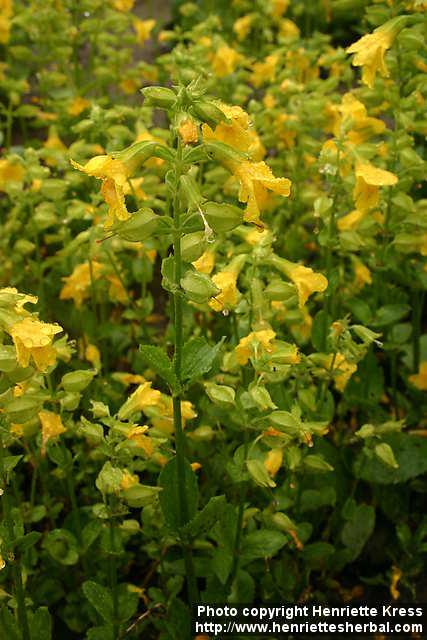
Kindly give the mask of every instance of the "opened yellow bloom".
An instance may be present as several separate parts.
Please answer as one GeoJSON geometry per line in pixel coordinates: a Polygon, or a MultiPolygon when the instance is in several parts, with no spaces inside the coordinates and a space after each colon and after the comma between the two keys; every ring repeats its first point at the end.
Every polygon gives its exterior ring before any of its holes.
{"type": "Polygon", "coordinates": [[[271,477],[275,477],[281,466],[283,461],[283,450],[279,448],[274,448],[269,451],[264,461],[264,465],[267,471],[271,477]]]}
{"type": "Polygon", "coordinates": [[[347,92],[342,98],[341,104],[335,105],[328,105],[327,110],[330,122],[327,129],[337,137],[341,136],[341,130],[345,129],[346,141],[352,145],[356,145],[361,144],[373,136],[384,133],[386,126],[383,120],[367,116],[367,110],[364,104],[355,98],[351,92],[347,92]]]}
{"type": "Polygon", "coordinates": [[[284,196],[289,196],[291,183],[287,178],[275,178],[269,166],[264,162],[254,162],[244,161],[238,163],[236,162],[228,163],[229,168],[240,183],[239,198],[240,202],[248,203],[244,216],[244,220],[248,222],[258,223],[260,219],[260,211],[265,204],[268,196],[268,191],[284,196]]]}
{"type": "Polygon", "coordinates": [[[337,226],[340,231],[350,231],[357,228],[360,222],[365,218],[367,214],[367,210],[363,211],[360,211],[356,209],[349,213],[338,219],[337,226]]]}
{"type": "Polygon", "coordinates": [[[85,359],[92,364],[95,368],[99,369],[101,366],[101,354],[99,350],[96,346],[92,344],[88,344],[85,350],[85,359]]]}
{"type": "Polygon", "coordinates": [[[154,450],[154,446],[153,441],[150,437],[144,434],[148,431],[148,426],[144,425],[145,426],[138,426],[131,428],[127,434],[127,438],[133,442],[136,447],[143,450],[147,457],[152,457],[154,450]]]}
{"type": "Polygon", "coordinates": [[[354,265],[354,270],[355,274],[356,284],[359,288],[363,288],[366,284],[372,284],[372,278],[370,270],[360,261],[356,261],[354,265]]]}
{"type": "Polygon", "coordinates": [[[321,292],[325,291],[328,285],[328,279],[322,274],[314,272],[312,269],[303,265],[292,263],[286,260],[282,260],[283,270],[290,279],[295,285],[297,289],[299,301],[299,307],[302,308],[305,304],[310,295],[316,292],[321,292]]]}
{"type": "Polygon", "coordinates": [[[249,115],[239,106],[233,106],[218,102],[217,106],[231,122],[222,122],[218,123],[213,131],[207,123],[202,125],[202,132],[204,141],[214,140],[224,143],[251,156],[255,160],[261,160],[265,154],[265,150],[257,134],[253,128],[249,115]]]}
{"type": "Polygon", "coordinates": [[[213,73],[218,77],[224,77],[233,73],[238,64],[242,60],[242,56],[237,51],[226,45],[219,47],[213,56],[211,62],[213,73]]]}
{"type": "MultiPolygon", "coordinates": [[[[43,145],[45,149],[52,150],[58,152],[64,152],[67,148],[59,137],[57,132],[56,127],[52,126],[49,129],[49,133],[47,138],[43,145]]],[[[46,156],[46,162],[48,165],[53,167],[57,165],[57,160],[55,156],[46,156]]]]}
{"type": "Polygon", "coordinates": [[[76,116],[80,115],[84,111],[89,108],[91,104],[90,101],[80,96],[76,96],[71,102],[67,108],[67,112],[69,115],[76,116]]]}
{"type": "Polygon", "coordinates": [[[135,0],[112,0],[112,4],[114,8],[120,11],[124,12],[129,11],[133,8],[135,0]]]}
{"type": "Polygon", "coordinates": [[[60,299],[65,300],[70,299],[74,300],[76,307],[79,308],[84,300],[89,297],[91,284],[102,276],[103,266],[98,262],[92,259],[91,264],[89,261],[76,266],[71,275],[63,278],[65,283],[60,293],[60,299]]]}
{"type": "Polygon", "coordinates": [[[152,19],[145,20],[135,19],[133,23],[137,36],[137,39],[140,44],[143,44],[150,36],[152,30],[155,25],[156,21],[152,19]]]}
{"type": "Polygon", "coordinates": [[[273,346],[271,344],[272,340],[276,337],[276,333],[270,329],[265,329],[253,332],[252,332],[247,336],[241,339],[235,350],[237,362],[242,365],[246,365],[252,355],[256,358],[260,357],[264,351],[270,354],[273,350],[273,346]]]}
{"type": "Polygon", "coordinates": [[[238,274],[234,271],[221,271],[213,276],[212,280],[217,287],[222,291],[209,301],[209,306],[216,311],[221,311],[225,308],[230,309],[237,305],[239,292],[236,285],[238,274]]]}
{"type": "Polygon", "coordinates": [[[394,19],[374,30],[374,32],[364,36],[354,43],[347,49],[347,53],[355,54],[351,64],[362,67],[362,81],[371,88],[373,88],[376,75],[378,71],[382,77],[388,77],[389,73],[384,60],[385,52],[391,47],[396,36],[399,30],[397,21],[394,19]]]}
{"type": "Polygon", "coordinates": [[[379,186],[394,186],[398,181],[397,176],[390,172],[376,167],[369,163],[359,163],[356,167],[355,171],[356,179],[356,184],[353,192],[353,196],[355,201],[356,207],[359,211],[366,211],[376,206],[379,200],[379,186]]]}
{"type": "Polygon", "coordinates": [[[334,355],[331,354],[328,359],[328,368],[333,367],[334,380],[336,389],[343,392],[349,380],[357,369],[357,364],[348,362],[343,354],[338,353],[334,355]]]}
{"type": "Polygon", "coordinates": [[[250,14],[248,14],[236,20],[233,26],[233,30],[236,34],[239,41],[241,41],[245,39],[250,31],[252,23],[254,16],[250,14]]]}
{"type": "Polygon", "coordinates": [[[280,57],[276,54],[272,54],[265,58],[264,62],[258,62],[253,64],[250,80],[253,86],[257,88],[266,83],[274,81],[276,73],[276,67],[280,57]]]}
{"type": "Polygon", "coordinates": [[[273,15],[277,17],[279,17],[283,15],[287,9],[289,5],[289,0],[271,0],[271,10],[273,15]]]}
{"type": "Polygon", "coordinates": [[[423,391],[427,391],[427,361],[425,361],[420,363],[419,370],[418,374],[414,374],[409,376],[409,380],[414,386],[423,391]]]}
{"type": "Polygon", "coordinates": [[[6,44],[9,40],[11,26],[12,8],[12,0],[0,0],[0,44],[6,44]]]}
{"type": "Polygon", "coordinates": [[[22,367],[28,367],[31,358],[33,359],[37,369],[44,372],[49,366],[54,364],[56,360],[56,351],[52,345],[53,337],[64,330],[57,324],[53,324],[45,323],[27,316],[26,318],[12,325],[7,330],[11,336],[16,349],[18,363],[22,367]]]}
{"type": "Polygon", "coordinates": [[[139,480],[138,476],[135,474],[131,474],[126,468],[123,472],[122,478],[120,483],[120,487],[125,490],[137,484],[138,484],[139,480]]]}
{"type": "Polygon", "coordinates": [[[9,184],[22,182],[25,174],[25,170],[19,162],[6,159],[0,159],[0,191],[6,191],[9,184]]]}
{"type": "Polygon", "coordinates": [[[178,129],[179,134],[184,144],[194,144],[198,142],[198,128],[195,122],[190,117],[181,123],[178,129]]]}
{"type": "Polygon", "coordinates": [[[298,38],[300,34],[300,30],[296,24],[296,23],[289,19],[282,19],[280,23],[280,35],[286,38],[298,38]]]}
{"type": "MultiPolygon", "coordinates": [[[[173,400],[168,396],[162,396],[160,403],[155,409],[155,413],[150,416],[153,426],[163,432],[169,435],[174,432],[173,415],[173,400]]],[[[195,411],[191,402],[187,401],[181,401],[181,409],[182,425],[184,429],[186,421],[197,417],[197,413],[195,411]]]]}
{"type": "Polygon", "coordinates": [[[60,416],[52,412],[48,411],[40,411],[38,415],[42,428],[42,447],[41,451],[43,456],[46,450],[46,446],[47,442],[53,438],[57,437],[66,431],[66,429],[63,424],[60,416]]]}
{"type": "Polygon", "coordinates": [[[161,399],[161,392],[151,388],[152,382],[145,381],[144,383],[140,384],[131,396],[125,402],[120,409],[118,415],[120,419],[127,419],[132,414],[142,411],[147,407],[158,405],[161,399]]]}
{"type": "Polygon", "coordinates": [[[204,273],[208,275],[212,272],[215,264],[215,253],[207,249],[200,257],[200,258],[192,263],[195,269],[201,273],[204,273]]]}

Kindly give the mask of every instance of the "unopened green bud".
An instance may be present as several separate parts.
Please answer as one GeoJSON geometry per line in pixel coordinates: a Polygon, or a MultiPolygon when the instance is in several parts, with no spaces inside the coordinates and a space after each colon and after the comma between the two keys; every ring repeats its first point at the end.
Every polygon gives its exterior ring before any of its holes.
{"type": "Polygon", "coordinates": [[[231,387],[223,385],[219,385],[212,383],[206,383],[205,386],[206,392],[208,396],[212,402],[221,406],[227,406],[234,403],[235,399],[235,390],[231,387]]]}
{"type": "Polygon", "coordinates": [[[294,285],[290,283],[286,283],[280,280],[273,280],[264,290],[264,294],[269,300],[280,301],[287,301],[293,298],[297,299],[296,290],[294,285]]]}
{"type": "Polygon", "coordinates": [[[375,453],[380,460],[385,464],[395,469],[399,468],[399,464],[397,462],[392,449],[390,445],[385,442],[375,445],[375,453]]]}
{"type": "Polygon", "coordinates": [[[61,410],[66,411],[72,411],[76,410],[80,402],[81,394],[77,392],[66,392],[60,401],[61,410]]]}
{"type": "Polygon", "coordinates": [[[201,425],[201,426],[192,431],[188,433],[188,437],[194,440],[202,442],[203,441],[211,441],[213,438],[215,433],[212,427],[207,425],[201,425]]]}
{"type": "Polygon", "coordinates": [[[281,341],[277,340],[274,344],[274,350],[269,356],[269,360],[274,364],[298,364],[300,361],[300,356],[297,349],[296,345],[291,344],[281,341]]]}
{"type": "Polygon", "coordinates": [[[181,253],[182,259],[186,262],[193,262],[201,256],[205,250],[206,246],[206,235],[204,231],[198,231],[185,235],[181,240],[181,253]]]}
{"type": "Polygon", "coordinates": [[[150,208],[143,208],[131,215],[130,218],[114,226],[112,230],[123,240],[131,242],[137,242],[142,241],[153,235],[159,224],[159,216],[154,213],[150,208]]]}
{"type": "Polygon", "coordinates": [[[255,386],[249,392],[252,398],[261,410],[276,409],[277,407],[273,402],[269,393],[265,387],[255,386]]]}
{"type": "Polygon", "coordinates": [[[6,404],[5,403],[4,411],[12,423],[21,423],[26,422],[35,416],[39,411],[41,407],[40,399],[23,396],[14,399],[6,404]]]}
{"type": "Polygon", "coordinates": [[[169,162],[173,160],[173,152],[166,146],[157,142],[149,140],[145,140],[136,143],[128,147],[121,151],[111,153],[112,157],[119,160],[125,164],[132,173],[147,160],[152,157],[158,157],[169,162]]]}
{"type": "Polygon", "coordinates": [[[188,270],[185,274],[180,283],[188,299],[200,304],[206,303],[211,298],[220,293],[220,289],[216,287],[210,278],[205,274],[190,270],[188,270]]]}
{"type": "Polygon", "coordinates": [[[85,389],[89,385],[96,374],[96,371],[90,370],[78,370],[65,374],[62,378],[61,385],[65,390],[67,392],[79,392],[85,389]]]}
{"type": "Polygon", "coordinates": [[[164,109],[169,109],[176,103],[177,97],[173,90],[165,87],[156,87],[152,86],[141,89],[141,93],[143,94],[144,98],[144,104],[148,106],[152,106],[164,109]]]}
{"type": "Polygon", "coordinates": [[[303,461],[304,465],[310,470],[316,472],[326,472],[333,470],[332,464],[331,466],[325,459],[318,455],[307,455],[303,461]]]}
{"type": "Polygon", "coordinates": [[[228,119],[224,112],[211,102],[199,100],[192,103],[190,111],[202,121],[208,124],[212,127],[214,127],[219,123],[223,121],[227,121],[228,119]]]}
{"type": "Polygon", "coordinates": [[[230,231],[242,223],[244,211],[238,207],[230,204],[224,203],[207,202],[203,204],[203,212],[211,228],[218,233],[230,231]]]}
{"type": "Polygon", "coordinates": [[[214,159],[218,162],[223,163],[239,163],[243,160],[247,159],[247,155],[228,145],[221,142],[215,141],[210,141],[203,144],[203,145],[208,155],[214,159]]]}
{"type": "Polygon", "coordinates": [[[188,207],[194,209],[198,209],[203,201],[203,197],[200,191],[200,189],[195,179],[191,174],[187,173],[187,174],[181,176],[180,181],[180,192],[188,207]]]}
{"type": "Polygon", "coordinates": [[[296,530],[296,526],[290,518],[281,512],[276,512],[272,517],[272,521],[277,528],[285,532],[294,531],[296,530]]]}

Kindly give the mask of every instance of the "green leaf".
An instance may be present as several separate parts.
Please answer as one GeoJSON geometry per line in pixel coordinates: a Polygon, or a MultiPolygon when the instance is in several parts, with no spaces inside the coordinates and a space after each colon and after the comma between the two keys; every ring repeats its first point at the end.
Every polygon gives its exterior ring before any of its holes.
{"type": "Polygon", "coordinates": [[[148,345],[140,345],[139,350],[143,359],[148,366],[152,369],[163,379],[167,382],[172,390],[178,390],[179,384],[174,371],[172,363],[165,352],[160,347],[148,345]]]}
{"type": "Polygon", "coordinates": [[[31,640],[51,640],[52,634],[52,620],[49,612],[47,607],[40,607],[30,618],[30,636],[31,640]]]}
{"type": "Polygon", "coordinates": [[[305,564],[312,569],[321,569],[327,566],[329,558],[334,554],[335,550],[331,544],[323,542],[316,542],[305,546],[302,552],[305,564]]]}
{"type": "Polygon", "coordinates": [[[205,374],[209,372],[217,356],[225,338],[214,346],[210,346],[205,339],[200,337],[190,340],[184,345],[182,355],[182,361],[181,374],[182,380],[189,384],[200,378],[205,374]]]}
{"type": "Polygon", "coordinates": [[[303,460],[304,465],[311,471],[316,472],[328,472],[333,471],[333,466],[331,465],[319,455],[307,455],[303,460]]]}
{"type": "Polygon", "coordinates": [[[16,545],[22,553],[27,550],[37,543],[40,538],[42,534],[36,531],[32,531],[32,532],[20,537],[16,541],[16,545]]]}
{"type": "Polygon", "coordinates": [[[330,325],[330,319],[326,311],[322,310],[315,315],[313,322],[311,336],[311,341],[314,348],[315,349],[320,352],[325,352],[326,350],[328,333],[330,325]]]}
{"type": "Polygon", "coordinates": [[[85,596],[100,616],[107,622],[113,621],[114,613],[113,601],[110,590],[93,581],[87,581],[83,583],[82,589],[85,596]]]}
{"type": "Polygon", "coordinates": [[[269,558],[275,555],[281,548],[287,544],[288,540],[285,534],[278,531],[266,529],[260,529],[246,535],[243,542],[241,555],[244,560],[248,562],[258,558],[269,558]]]}
{"type": "Polygon", "coordinates": [[[190,537],[195,538],[205,531],[209,531],[222,516],[224,514],[227,507],[227,502],[225,496],[223,495],[211,497],[203,509],[197,513],[195,517],[183,527],[182,532],[190,537]]]}
{"type": "Polygon", "coordinates": [[[369,482],[383,484],[392,484],[403,483],[424,473],[427,472],[427,440],[422,437],[405,433],[391,433],[382,437],[383,441],[390,446],[393,452],[398,468],[394,468],[386,465],[381,461],[369,450],[363,449],[356,459],[354,468],[356,476],[369,482]]]}
{"type": "Polygon", "coordinates": [[[18,625],[9,609],[3,607],[0,611],[0,637],[9,640],[22,640],[22,635],[19,629],[18,625]]]}
{"type": "Polygon", "coordinates": [[[370,324],[375,327],[382,327],[397,323],[399,321],[405,317],[409,313],[411,309],[409,305],[403,304],[389,304],[379,308],[370,324]]]}
{"type": "Polygon", "coordinates": [[[77,541],[74,535],[69,531],[65,529],[56,529],[49,532],[43,542],[43,546],[52,558],[61,564],[66,565],[73,565],[77,563],[79,558],[77,541]]]}
{"type": "Polygon", "coordinates": [[[119,589],[118,598],[118,617],[121,622],[125,622],[129,620],[133,616],[134,616],[138,608],[139,598],[138,594],[129,590],[127,585],[120,585],[119,589]]]}
{"type": "Polygon", "coordinates": [[[175,456],[163,469],[159,476],[159,486],[163,489],[159,497],[162,510],[166,523],[172,530],[177,531],[196,516],[199,496],[197,478],[188,461],[185,461],[184,472],[184,491],[186,498],[188,513],[186,518],[184,514],[180,503],[177,459],[175,456]]]}
{"type": "Polygon", "coordinates": [[[86,636],[87,640],[116,640],[114,636],[114,629],[112,625],[106,625],[94,627],[88,631],[86,636]]]}
{"type": "Polygon", "coordinates": [[[372,506],[361,504],[356,507],[352,512],[351,517],[344,526],[341,533],[341,539],[345,546],[351,550],[352,560],[356,559],[360,554],[373,531],[375,526],[375,510],[372,506]]]}

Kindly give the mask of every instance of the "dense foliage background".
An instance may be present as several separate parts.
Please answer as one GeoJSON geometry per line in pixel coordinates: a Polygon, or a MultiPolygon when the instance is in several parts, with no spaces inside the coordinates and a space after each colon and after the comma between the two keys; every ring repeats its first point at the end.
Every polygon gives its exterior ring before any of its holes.
{"type": "Polygon", "coordinates": [[[150,638],[190,638],[190,602],[348,602],[384,600],[425,601],[427,429],[426,425],[427,337],[423,312],[427,279],[427,202],[425,190],[426,1],[250,0],[149,3],[135,0],[0,0],[0,458],[2,519],[0,525],[0,637],[15,640],[150,638]]]}

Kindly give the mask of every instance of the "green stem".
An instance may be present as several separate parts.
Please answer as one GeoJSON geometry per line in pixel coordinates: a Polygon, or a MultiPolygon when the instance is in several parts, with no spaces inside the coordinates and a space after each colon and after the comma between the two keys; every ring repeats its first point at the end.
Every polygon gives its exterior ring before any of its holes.
{"type": "Polygon", "coordinates": [[[9,151],[12,144],[12,136],[13,114],[13,107],[12,100],[10,97],[9,100],[8,107],[6,115],[6,127],[5,146],[7,151],[9,151]]]}
{"type": "MultiPolygon", "coordinates": [[[[182,299],[180,289],[180,285],[182,270],[181,243],[179,197],[178,196],[179,180],[181,173],[181,148],[178,140],[177,157],[175,171],[175,191],[173,203],[173,214],[175,229],[173,245],[174,255],[174,276],[177,289],[173,295],[175,340],[174,349],[174,365],[176,378],[181,381],[181,372],[183,337],[183,318],[182,299]]],[[[175,393],[173,399],[173,412],[175,441],[179,504],[183,523],[189,522],[189,511],[185,487],[185,472],[186,462],[185,457],[186,443],[182,425],[181,404],[180,394],[175,393]]],[[[183,553],[187,578],[188,597],[191,604],[198,601],[198,593],[193,562],[191,548],[182,540],[183,553]]]]}
{"type": "MultiPolygon", "coordinates": [[[[17,604],[17,613],[19,626],[22,633],[22,640],[30,640],[30,634],[25,602],[25,593],[22,580],[22,575],[19,556],[17,552],[14,559],[13,572],[15,591],[15,596],[17,604]]],[[[11,511],[9,501],[8,489],[6,475],[4,471],[3,448],[3,441],[0,433],[0,474],[3,480],[4,485],[2,498],[3,510],[3,518],[7,528],[9,540],[9,544],[13,546],[15,534],[14,535],[13,522],[11,516],[11,511]]]]}
{"type": "Polygon", "coordinates": [[[115,640],[118,636],[119,632],[118,611],[118,597],[117,582],[118,584],[117,575],[117,565],[114,551],[115,547],[114,530],[114,522],[111,516],[109,521],[110,543],[110,554],[109,561],[110,583],[113,601],[113,636],[115,640]]]}
{"type": "Polygon", "coordinates": [[[413,293],[412,332],[413,360],[413,372],[418,373],[420,362],[420,348],[421,326],[424,302],[424,292],[420,292],[419,290],[415,290],[413,293]]]}

